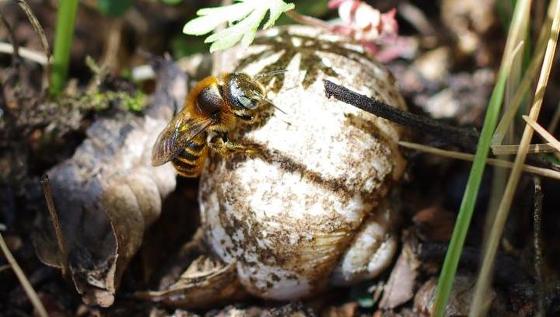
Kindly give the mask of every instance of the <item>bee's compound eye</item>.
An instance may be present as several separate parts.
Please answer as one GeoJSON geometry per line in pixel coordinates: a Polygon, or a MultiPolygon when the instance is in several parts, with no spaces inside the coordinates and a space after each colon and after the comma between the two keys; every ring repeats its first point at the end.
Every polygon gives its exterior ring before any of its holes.
{"type": "Polygon", "coordinates": [[[247,109],[254,109],[256,106],[256,102],[245,96],[238,96],[237,99],[238,103],[243,107],[247,109]]]}
{"type": "Polygon", "coordinates": [[[261,86],[247,75],[242,73],[235,73],[230,75],[225,92],[226,97],[231,103],[233,107],[236,107],[241,109],[252,110],[256,108],[260,102],[263,91],[261,86]]]}

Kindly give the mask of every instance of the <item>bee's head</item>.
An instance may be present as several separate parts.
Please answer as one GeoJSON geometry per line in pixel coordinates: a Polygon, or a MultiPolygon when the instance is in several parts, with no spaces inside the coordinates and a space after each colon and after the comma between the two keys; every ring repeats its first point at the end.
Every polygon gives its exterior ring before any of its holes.
{"type": "Polygon", "coordinates": [[[225,89],[224,90],[225,97],[232,109],[231,109],[234,115],[245,121],[252,121],[255,117],[256,112],[264,105],[268,104],[270,102],[266,99],[264,87],[257,81],[252,78],[248,75],[243,73],[233,73],[226,77],[225,89]]]}

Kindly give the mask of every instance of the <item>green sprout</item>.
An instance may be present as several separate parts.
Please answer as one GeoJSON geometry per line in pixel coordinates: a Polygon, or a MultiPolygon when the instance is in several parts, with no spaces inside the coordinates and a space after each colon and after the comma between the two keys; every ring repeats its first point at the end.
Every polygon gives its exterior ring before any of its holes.
{"type": "Polygon", "coordinates": [[[56,96],[61,92],[64,86],[67,76],[70,57],[70,51],[74,33],[74,28],[78,3],[78,0],[67,0],[65,1],[60,1],[59,8],[57,14],[57,18],[54,48],[54,57],[51,78],[51,83],[49,89],[51,95],[56,96]]]}
{"type": "Polygon", "coordinates": [[[205,39],[205,43],[211,43],[210,52],[227,49],[241,41],[241,45],[248,46],[252,42],[259,26],[265,17],[268,11],[270,11],[268,21],[264,24],[263,30],[273,26],[282,13],[294,9],[294,3],[286,3],[281,0],[270,0],[266,1],[258,0],[237,0],[237,3],[230,5],[221,7],[200,9],[197,13],[198,17],[188,22],[183,29],[183,33],[191,35],[204,35],[214,30],[224,23],[228,22],[228,27],[213,34],[205,39]]]}

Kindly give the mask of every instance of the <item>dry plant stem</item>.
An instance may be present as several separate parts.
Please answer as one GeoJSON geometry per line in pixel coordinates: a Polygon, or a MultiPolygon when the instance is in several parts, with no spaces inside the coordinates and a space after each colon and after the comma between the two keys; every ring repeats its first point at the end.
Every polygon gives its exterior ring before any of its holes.
{"type": "Polygon", "coordinates": [[[496,145],[502,143],[507,131],[519,109],[524,97],[532,84],[538,70],[538,66],[541,64],[545,49],[546,39],[550,29],[552,21],[552,8],[558,0],[552,0],[549,7],[547,18],[540,31],[540,32],[535,51],[535,56],[533,56],[520,84],[508,108],[504,113],[494,133],[492,144],[496,145]]]}
{"type": "Polygon", "coordinates": [[[527,116],[523,116],[523,119],[545,140],[553,147],[557,150],[556,151],[560,152],[560,142],[551,134],[547,131],[539,124],[535,121],[531,119],[527,116]]]}
{"type": "Polygon", "coordinates": [[[287,16],[296,22],[305,25],[321,28],[328,30],[330,30],[331,26],[327,23],[319,19],[310,16],[306,16],[298,13],[298,12],[294,10],[290,10],[286,12],[287,16]]]}
{"type": "Polygon", "coordinates": [[[19,265],[13,256],[11,252],[6,244],[4,238],[0,232],[0,249],[4,255],[4,256],[11,267],[36,311],[39,316],[44,317],[49,317],[46,310],[39,298],[38,295],[34,289],[19,265]]]}
{"type": "MultiPolygon", "coordinates": [[[[487,236],[491,230],[490,224],[492,224],[494,220],[495,214],[507,182],[508,171],[503,169],[499,169],[494,171],[492,178],[489,202],[488,203],[488,210],[484,224],[484,236],[487,236]]],[[[522,73],[523,57],[525,49],[525,40],[520,40],[517,47],[514,51],[511,61],[510,71],[507,79],[504,94],[504,109],[507,110],[508,105],[511,103],[520,81],[522,73]]],[[[506,144],[512,144],[517,143],[514,132],[515,126],[513,122],[508,128],[506,132],[505,139],[506,144]]],[[[521,33],[527,34],[528,30],[528,16],[525,17],[520,24],[521,33]]],[[[502,155],[497,157],[498,159],[509,160],[509,157],[502,155]]],[[[496,155],[493,147],[491,146],[492,151],[496,155]]]]}
{"type": "MultiPolygon", "coordinates": [[[[398,141],[399,145],[404,147],[439,156],[468,161],[474,161],[474,155],[466,153],[454,151],[445,150],[420,144],[403,141],[398,141]]],[[[524,164],[522,168],[525,172],[549,178],[560,180],[560,172],[553,170],[524,164]]],[[[511,169],[514,163],[499,159],[487,159],[488,164],[493,166],[511,169]]]]}
{"type": "MultiPolygon", "coordinates": [[[[475,288],[475,294],[480,294],[480,296],[475,296],[471,306],[470,316],[479,316],[484,315],[484,308],[482,307],[484,299],[490,285],[492,268],[504,227],[520,177],[523,165],[527,155],[527,150],[534,132],[530,125],[526,125],[522,137],[517,155],[501,201],[497,211],[493,229],[489,237],[486,251],[484,256],[480,273],[475,288]]],[[[558,37],[558,31],[560,28],[560,2],[556,2],[554,10],[554,18],[545,53],[545,55],[538,82],[534,101],[529,115],[530,119],[536,121],[540,112],[545,91],[554,59],[554,55],[558,37]]]]}
{"type": "MultiPolygon", "coordinates": [[[[509,155],[516,154],[520,145],[512,144],[507,145],[492,145],[491,147],[494,155],[509,155]]],[[[549,143],[542,144],[530,144],[527,152],[533,154],[538,153],[548,153],[555,152],[556,148],[549,143]]]]}
{"type": "Polygon", "coordinates": [[[110,20],[110,27],[109,34],[105,43],[105,49],[100,63],[100,67],[105,69],[111,70],[115,69],[117,65],[118,55],[121,41],[121,37],[123,24],[123,19],[118,17],[110,20]]]}
{"type": "Polygon", "coordinates": [[[49,46],[45,31],[44,30],[36,17],[33,13],[30,7],[25,0],[16,0],[21,9],[23,10],[37,35],[38,35],[44,52],[44,55],[47,56],[46,70],[44,76],[44,82],[47,88],[50,84],[50,76],[52,68],[51,63],[51,55],[49,46]]]}
{"type": "Polygon", "coordinates": [[[324,80],[324,86],[327,97],[333,96],[338,100],[342,101],[370,113],[401,125],[409,127],[431,135],[449,144],[457,145],[470,150],[474,149],[478,140],[479,134],[475,129],[461,128],[448,125],[436,120],[423,116],[416,115],[396,108],[379,101],[357,93],[350,90],[340,85],[338,85],[328,80],[324,80]]]}
{"type": "MultiPolygon", "coordinates": [[[[522,78],[523,68],[522,70],[523,61],[526,50],[525,40],[521,40],[519,43],[519,50],[516,51],[513,56],[504,94],[503,111],[507,111],[513,99],[522,78]]],[[[515,136],[515,122],[512,122],[505,133],[505,139],[501,141],[507,144],[512,144],[517,143],[515,136]]],[[[506,175],[494,175],[494,181],[501,177],[503,179],[498,181],[503,183],[496,196],[492,193],[493,198],[491,199],[496,203],[491,210],[496,210],[498,200],[494,197],[501,197],[501,192],[505,186],[506,180],[506,175]]],[[[525,34],[529,34],[528,27],[528,16],[523,22],[521,28],[525,34]]]]}
{"type": "Polygon", "coordinates": [[[27,17],[33,28],[39,37],[40,39],[41,45],[47,56],[49,55],[49,46],[45,31],[44,30],[36,17],[33,13],[31,8],[26,1],[22,0],[18,0],[17,2],[20,7],[25,13],[27,17]]]}
{"type": "Polygon", "coordinates": [[[55,234],[57,242],[58,247],[61,253],[63,261],[62,270],[64,276],[68,271],[67,263],[66,260],[68,255],[66,251],[63,233],[61,228],[59,219],[54,202],[52,192],[47,174],[41,177],[41,183],[47,206],[55,234]]]}
{"type": "MultiPolygon", "coordinates": [[[[45,55],[39,52],[29,49],[22,47],[18,47],[18,53],[19,57],[35,62],[41,65],[47,65],[49,59],[45,55]]],[[[0,42],[0,53],[12,54],[16,55],[15,50],[16,47],[9,43],[0,42]]]]}
{"type": "Polygon", "coordinates": [[[537,284],[538,316],[544,316],[545,312],[544,305],[544,298],[545,288],[542,269],[544,261],[543,259],[542,234],[542,210],[543,194],[541,185],[541,181],[539,177],[533,177],[534,185],[534,203],[533,226],[533,238],[535,257],[534,262],[537,284]]]}

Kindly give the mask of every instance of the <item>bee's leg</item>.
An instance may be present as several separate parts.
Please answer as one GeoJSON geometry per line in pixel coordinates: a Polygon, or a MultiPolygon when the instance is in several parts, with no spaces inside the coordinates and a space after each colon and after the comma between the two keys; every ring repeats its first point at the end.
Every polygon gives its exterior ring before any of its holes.
{"type": "Polygon", "coordinates": [[[233,143],[234,142],[229,141],[226,134],[216,133],[209,133],[207,143],[210,148],[224,157],[227,157],[234,154],[245,154],[252,157],[257,154],[257,150],[242,145],[233,143]]]}

